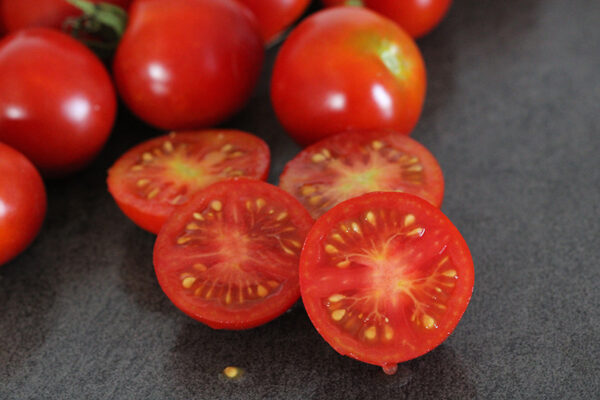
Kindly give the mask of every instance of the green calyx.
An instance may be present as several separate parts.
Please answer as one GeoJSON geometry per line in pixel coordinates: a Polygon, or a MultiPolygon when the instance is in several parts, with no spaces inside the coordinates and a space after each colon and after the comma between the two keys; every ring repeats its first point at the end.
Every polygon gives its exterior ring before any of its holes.
{"type": "Polygon", "coordinates": [[[350,6],[363,6],[364,4],[362,0],[346,0],[345,5],[350,6]]]}
{"type": "Polygon", "coordinates": [[[376,55],[390,73],[400,80],[404,80],[409,76],[410,70],[410,65],[404,55],[403,50],[397,43],[384,37],[373,34],[361,34],[356,43],[357,43],[362,50],[368,53],[376,55]]]}
{"type": "Polygon", "coordinates": [[[82,15],[77,17],[69,18],[65,23],[65,30],[78,40],[84,43],[104,59],[110,58],[117,46],[126,28],[128,20],[127,12],[120,7],[114,5],[109,3],[95,3],[85,0],[65,0],[70,4],[82,11],[82,15]]]}

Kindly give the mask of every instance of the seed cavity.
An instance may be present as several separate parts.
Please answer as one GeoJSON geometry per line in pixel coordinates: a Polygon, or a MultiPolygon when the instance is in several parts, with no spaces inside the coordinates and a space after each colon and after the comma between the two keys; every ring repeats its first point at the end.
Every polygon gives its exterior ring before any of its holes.
{"type": "Polygon", "coordinates": [[[340,321],[345,316],[346,312],[346,310],[344,309],[337,309],[339,310],[334,310],[331,314],[332,319],[335,321],[340,321]]]}

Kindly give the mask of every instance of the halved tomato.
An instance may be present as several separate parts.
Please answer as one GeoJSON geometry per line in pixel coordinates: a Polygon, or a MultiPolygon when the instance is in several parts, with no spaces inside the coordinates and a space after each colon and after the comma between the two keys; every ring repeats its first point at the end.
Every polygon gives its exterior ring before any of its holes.
{"type": "Polygon", "coordinates": [[[189,203],[175,211],[165,224],[157,238],[154,250],[154,262],[157,278],[164,292],[175,305],[186,314],[216,329],[247,329],[266,323],[283,313],[299,299],[298,266],[302,243],[313,222],[312,218],[297,200],[277,187],[260,181],[244,179],[234,179],[215,184],[198,193],[189,203]]]}
{"type": "Polygon", "coordinates": [[[436,207],[441,207],[444,190],[444,182],[441,169],[435,157],[423,146],[407,136],[393,132],[377,132],[364,133],[345,133],[327,138],[307,148],[287,164],[280,178],[280,187],[295,196],[309,211],[315,219],[340,202],[369,192],[380,191],[391,191],[411,193],[423,198],[436,207]]]}
{"type": "Polygon", "coordinates": [[[466,243],[456,228],[441,211],[420,198],[409,194],[377,192],[368,194],[343,202],[322,216],[315,224],[306,238],[300,262],[300,282],[303,301],[307,312],[316,329],[336,351],[364,362],[382,366],[387,373],[395,372],[397,364],[425,354],[443,342],[454,329],[466,309],[472,294],[474,279],[473,261],[466,243]]]}
{"type": "Polygon", "coordinates": [[[123,155],[108,171],[108,188],[121,209],[131,220],[144,229],[154,233],[158,232],[174,208],[185,203],[199,190],[221,180],[241,176],[256,179],[266,179],[270,163],[270,153],[267,144],[261,139],[248,133],[232,130],[209,130],[193,132],[173,132],[167,135],[150,140],[136,146],[123,155]]]}

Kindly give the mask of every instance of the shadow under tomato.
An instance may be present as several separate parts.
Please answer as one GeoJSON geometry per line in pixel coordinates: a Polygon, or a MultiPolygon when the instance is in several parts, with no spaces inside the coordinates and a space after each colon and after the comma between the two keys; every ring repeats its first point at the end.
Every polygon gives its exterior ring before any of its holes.
{"type": "Polygon", "coordinates": [[[247,331],[217,331],[190,320],[182,326],[175,345],[168,354],[163,373],[167,376],[180,397],[188,397],[201,392],[206,399],[211,397],[237,399],[248,398],[325,399],[341,399],[364,398],[366,393],[372,398],[443,398],[448,395],[465,399],[474,398],[476,394],[475,388],[451,348],[443,345],[423,357],[400,365],[397,375],[387,377],[379,367],[362,363],[336,353],[320,336],[313,327],[299,301],[291,310],[269,324],[247,331]],[[226,366],[236,366],[243,370],[242,378],[230,380],[223,376],[222,371],[226,366]]]}

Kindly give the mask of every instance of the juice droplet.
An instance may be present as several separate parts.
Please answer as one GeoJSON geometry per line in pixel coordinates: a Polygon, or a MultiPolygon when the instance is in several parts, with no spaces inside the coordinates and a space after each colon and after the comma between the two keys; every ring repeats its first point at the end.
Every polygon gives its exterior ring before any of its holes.
{"type": "Polygon", "coordinates": [[[398,368],[398,365],[396,364],[391,364],[387,363],[383,365],[382,368],[385,374],[389,375],[393,375],[397,372],[398,368]]]}

